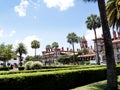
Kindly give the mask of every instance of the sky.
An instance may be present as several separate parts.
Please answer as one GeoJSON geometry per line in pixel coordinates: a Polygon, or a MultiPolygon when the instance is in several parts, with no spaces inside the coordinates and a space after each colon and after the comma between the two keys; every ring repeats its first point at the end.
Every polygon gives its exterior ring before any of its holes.
{"type": "MultiPolygon", "coordinates": [[[[60,48],[64,47],[65,50],[68,46],[68,48],[72,48],[70,44],[67,41],[67,35],[72,32],[73,32],[78,36],[82,37],[85,36],[88,41],[88,46],[94,45],[92,39],[94,39],[94,34],[93,30],[90,30],[86,28],[86,26],[85,21],[88,19],[86,18],[92,14],[97,14],[99,17],[99,12],[98,8],[97,3],[91,3],[83,2],[83,0],[0,0],[0,45],[1,43],[8,44],[13,44],[14,49],[17,47],[18,43],[23,42],[25,45],[27,49],[28,54],[26,55],[34,55],[34,49],[31,48],[31,41],[36,40],[38,40],[40,43],[40,48],[36,50],[38,55],[42,55],[42,51],[45,51],[45,47],[49,44],[52,45],[53,42],[58,42],[60,48]]],[[[102,33],[102,31],[100,27],[98,30],[97,28],[97,36],[100,37],[102,33]]],[[[80,48],[79,45],[80,44],[75,44],[75,49],[80,48]]]]}

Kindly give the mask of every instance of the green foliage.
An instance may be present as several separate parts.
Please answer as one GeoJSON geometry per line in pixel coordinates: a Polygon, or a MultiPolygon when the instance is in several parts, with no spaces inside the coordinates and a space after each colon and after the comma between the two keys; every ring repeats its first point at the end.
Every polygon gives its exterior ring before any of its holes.
{"type": "Polygon", "coordinates": [[[0,67],[0,71],[8,71],[10,69],[7,67],[0,67]]]}
{"type": "Polygon", "coordinates": [[[33,57],[34,62],[36,59],[36,61],[40,61],[42,57],[41,55],[37,55],[33,57]]]}
{"type": "Polygon", "coordinates": [[[71,34],[70,32],[67,36],[67,42],[71,44],[73,49],[73,53],[74,55],[73,56],[73,60],[75,64],[75,56],[74,43],[78,43],[78,37],[73,31],[71,34]]]}
{"type": "Polygon", "coordinates": [[[27,62],[26,62],[24,66],[26,70],[31,70],[31,68],[33,61],[29,61],[27,62]]]}
{"type": "Polygon", "coordinates": [[[73,69],[67,70],[63,70],[48,72],[39,72],[35,73],[37,72],[29,73],[17,74],[1,75],[0,78],[0,83],[1,87],[0,88],[1,90],[4,89],[6,90],[11,89],[15,90],[18,89],[32,90],[36,90],[38,88],[41,90],[48,90],[49,87],[49,90],[67,90],[74,87],[82,85],[89,84],[89,83],[105,79],[106,78],[105,71],[106,73],[105,68],[87,69],[79,69],[75,68],[73,69]],[[60,87],[63,86],[65,87],[60,87]]]}
{"type": "Polygon", "coordinates": [[[52,49],[51,45],[47,44],[49,45],[46,45],[46,50],[49,51],[50,51],[51,47],[52,49]]]}
{"type": "Polygon", "coordinates": [[[88,18],[87,16],[87,22],[86,20],[87,28],[91,30],[93,29],[94,30],[96,30],[96,29],[101,27],[101,24],[100,17],[99,17],[96,15],[91,14],[88,18]]]}
{"type": "Polygon", "coordinates": [[[35,49],[35,58],[36,56],[36,49],[40,48],[40,42],[36,40],[33,40],[31,43],[31,48],[35,49]]]}
{"type": "MultiPolygon", "coordinates": [[[[96,68],[100,68],[104,67],[102,68],[106,67],[103,65],[99,66],[101,65],[91,65],[93,66],[89,65],[63,65],[61,66],[42,66],[41,69],[31,70],[25,70],[25,69],[21,71],[18,70],[14,71],[0,71],[0,75],[14,74],[21,73],[27,73],[40,72],[50,72],[48,71],[52,72],[55,71],[68,70],[81,69],[85,69],[96,68]]],[[[0,70],[4,70],[4,67],[0,67],[0,70]]],[[[20,68],[24,68],[24,66],[20,66],[20,68]]],[[[116,67],[118,68],[118,71],[120,66],[116,67]]],[[[19,70],[19,67],[18,68],[19,70]]],[[[119,73],[120,73],[120,72],[119,71],[119,73]]]]}
{"type": "Polygon", "coordinates": [[[29,61],[25,63],[25,69],[28,70],[36,69],[40,69],[43,65],[40,61],[29,61]]]}
{"type": "Polygon", "coordinates": [[[59,62],[65,64],[69,64],[70,60],[71,59],[67,56],[69,55],[64,54],[66,55],[62,55],[56,60],[59,62]]]}
{"type": "Polygon", "coordinates": [[[24,70],[24,66],[20,66],[19,68],[18,66],[18,70],[24,70]]]}
{"type": "Polygon", "coordinates": [[[78,37],[73,31],[71,34],[70,32],[67,36],[67,42],[71,44],[74,43],[78,43],[78,37]]]}
{"type": "Polygon", "coordinates": [[[25,62],[32,61],[33,60],[33,56],[28,56],[30,55],[26,56],[25,61],[25,62]]]}
{"type": "Polygon", "coordinates": [[[40,42],[36,40],[33,40],[31,43],[31,48],[32,48],[36,49],[40,47],[40,42]]]}
{"type": "Polygon", "coordinates": [[[16,58],[16,54],[15,53],[12,49],[13,49],[12,45],[8,44],[9,45],[5,45],[4,43],[0,45],[0,60],[4,62],[5,66],[6,64],[6,62],[11,59],[14,58],[16,58]]]}
{"type": "Polygon", "coordinates": [[[80,49],[78,52],[78,55],[82,55],[83,53],[82,49],[81,51],[80,49]]]}
{"type": "Polygon", "coordinates": [[[19,53],[19,55],[23,54],[27,54],[27,51],[25,45],[23,43],[19,43],[17,48],[16,49],[16,53],[19,53]]]}
{"type": "Polygon", "coordinates": [[[25,63],[29,61],[32,61],[41,60],[42,56],[41,55],[31,56],[27,55],[29,56],[26,56],[25,61],[25,63]]]}
{"type": "Polygon", "coordinates": [[[86,48],[83,48],[82,51],[84,54],[88,54],[89,52],[90,51],[86,48]]]}
{"type": "Polygon", "coordinates": [[[20,66],[22,66],[22,62],[23,58],[22,59],[22,54],[27,54],[27,50],[24,44],[25,43],[19,43],[17,47],[15,52],[17,53],[15,54],[19,54],[19,60],[20,64],[19,62],[20,66]]]}
{"type": "Polygon", "coordinates": [[[52,44],[52,48],[58,48],[59,46],[58,42],[53,42],[52,44]]]}
{"type": "Polygon", "coordinates": [[[106,7],[106,12],[108,19],[107,17],[108,21],[108,25],[114,29],[118,30],[119,32],[120,26],[120,7],[119,3],[120,5],[120,0],[107,0],[106,7]]]}
{"type": "MultiPolygon", "coordinates": [[[[18,89],[25,90],[37,90],[38,87],[41,90],[48,90],[49,87],[49,90],[69,90],[76,87],[85,85],[91,83],[103,80],[107,79],[106,78],[106,66],[103,65],[103,66],[96,65],[92,66],[80,66],[76,65],[78,66],[70,66],[54,67],[50,69],[36,70],[30,70],[14,71],[14,72],[12,71],[0,72],[0,90],[6,90],[10,89],[14,90],[18,89]],[[5,74],[6,73],[8,74],[5,74]]],[[[117,66],[117,73],[120,74],[120,66],[117,66]]]]}
{"type": "Polygon", "coordinates": [[[39,61],[34,61],[31,65],[31,69],[39,69],[44,65],[39,61]]]}

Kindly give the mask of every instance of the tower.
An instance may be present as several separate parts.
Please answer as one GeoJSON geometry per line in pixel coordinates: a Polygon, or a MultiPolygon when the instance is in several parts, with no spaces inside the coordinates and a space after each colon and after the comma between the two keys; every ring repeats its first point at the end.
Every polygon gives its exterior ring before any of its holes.
{"type": "Polygon", "coordinates": [[[88,47],[86,38],[84,37],[86,36],[83,36],[81,46],[81,48],[87,48],[88,47]]]}

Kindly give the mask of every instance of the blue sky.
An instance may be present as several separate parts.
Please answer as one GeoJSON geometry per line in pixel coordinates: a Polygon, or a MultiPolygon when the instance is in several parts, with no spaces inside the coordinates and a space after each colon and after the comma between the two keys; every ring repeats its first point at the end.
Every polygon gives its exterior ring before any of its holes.
{"type": "MultiPolygon", "coordinates": [[[[60,48],[63,47],[66,49],[67,47],[71,48],[71,46],[68,42],[67,44],[67,38],[68,33],[74,32],[75,33],[80,37],[85,36],[88,41],[89,46],[93,45],[92,39],[94,38],[94,33],[86,28],[86,23],[85,25],[86,18],[92,14],[97,14],[99,17],[99,13],[97,3],[87,3],[82,1],[84,0],[12,0],[0,0],[0,43],[11,44],[13,44],[15,50],[15,47],[16,49],[18,43],[21,42],[23,42],[26,46],[28,51],[28,55],[34,55],[34,51],[35,50],[31,49],[30,44],[32,40],[37,39],[39,42],[40,40],[40,47],[37,51],[37,54],[41,54],[41,52],[45,50],[45,46],[48,44],[50,44],[50,45],[54,42],[58,42],[60,48]]],[[[101,28],[99,29],[98,30],[98,36],[100,36],[102,31],[101,32],[101,28]]],[[[75,49],[79,48],[79,44],[75,44],[75,49]]]]}

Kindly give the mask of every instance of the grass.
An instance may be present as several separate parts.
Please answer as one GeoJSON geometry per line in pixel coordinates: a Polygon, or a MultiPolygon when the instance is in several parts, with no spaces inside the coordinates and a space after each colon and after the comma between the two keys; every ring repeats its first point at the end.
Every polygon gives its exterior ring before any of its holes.
{"type": "MultiPolygon", "coordinates": [[[[83,86],[74,88],[75,89],[70,89],[73,90],[106,90],[106,86],[107,82],[108,81],[105,80],[101,81],[93,83],[83,86]]],[[[118,90],[120,90],[120,76],[118,76],[118,90]]]]}

